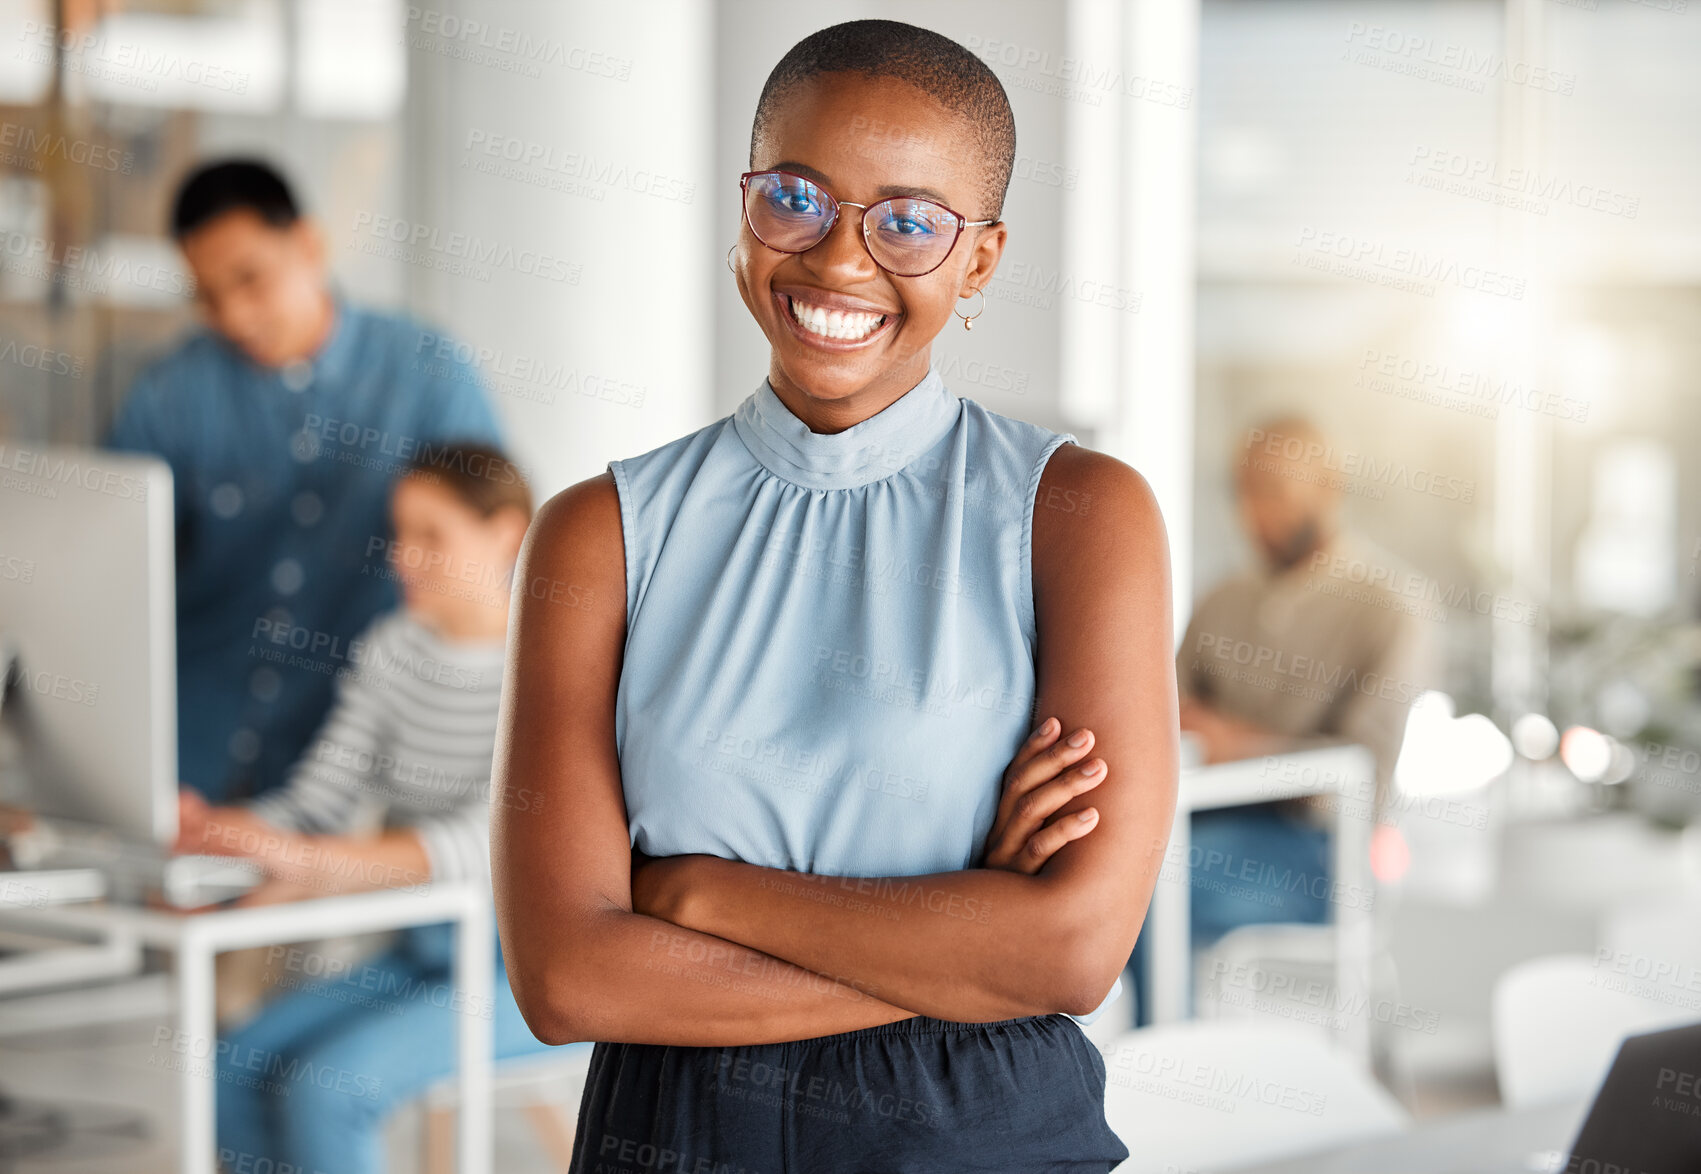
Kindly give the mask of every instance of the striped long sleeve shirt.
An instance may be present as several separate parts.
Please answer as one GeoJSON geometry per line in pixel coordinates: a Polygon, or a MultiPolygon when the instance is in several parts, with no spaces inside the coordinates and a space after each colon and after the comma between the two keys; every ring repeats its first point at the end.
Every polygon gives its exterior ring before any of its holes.
{"type": "Polygon", "coordinates": [[[375,824],[411,827],[421,838],[433,879],[489,881],[489,794],[505,648],[502,641],[463,643],[445,641],[402,609],[380,615],[350,647],[348,666],[339,671],[334,705],[303,757],[292,768],[284,786],[247,802],[250,810],[278,827],[310,834],[340,834],[375,824]]]}

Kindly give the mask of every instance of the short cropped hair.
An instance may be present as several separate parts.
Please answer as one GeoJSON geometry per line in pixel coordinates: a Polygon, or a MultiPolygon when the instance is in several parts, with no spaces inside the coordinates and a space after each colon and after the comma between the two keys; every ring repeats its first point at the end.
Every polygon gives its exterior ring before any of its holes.
{"type": "Polygon", "coordinates": [[[1015,119],[1004,87],[986,63],[958,42],[930,30],[893,20],[867,19],[837,24],[809,35],[790,49],[770,73],[758,99],[751,136],[751,167],[758,142],[781,101],[800,85],[830,72],[855,72],[869,77],[897,79],[921,90],[973,127],[974,148],[984,163],[980,197],[986,208],[965,211],[972,219],[999,218],[1013,170],[1016,148],[1015,119]]]}
{"type": "Polygon", "coordinates": [[[489,518],[503,508],[517,508],[528,521],[534,512],[530,486],[521,470],[500,448],[485,443],[452,441],[444,444],[424,444],[410,461],[404,476],[418,478],[445,488],[482,517],[489,518]]]}
{"type": "Polygon", "coordinates": [[[252,211],[266,223],[277,228],[285,228],[297,222],[301,213],[288,184],[274,168],[258,159],[230,159],[200,166],[183,180],[176,195],[172,212],[171,229],[173,237],[180,240],[212,220],[229,212],[244,209],[252,211]]]}

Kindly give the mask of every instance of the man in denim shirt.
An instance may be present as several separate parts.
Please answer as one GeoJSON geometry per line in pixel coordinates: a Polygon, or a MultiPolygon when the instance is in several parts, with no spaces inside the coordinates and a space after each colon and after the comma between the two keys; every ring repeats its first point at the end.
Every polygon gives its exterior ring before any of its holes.
{"type": "Polygon", "coordinates": [[[330,708],[336,671],[358,665],[357,635],[375,615],[396,607],[400,598],[385,561],[390,489],[410,458],[454,440],[502,444],[501,431],[473,366],[438,356],[465,348],[439,346],[440,334],[411,318],[350,306],[330,285],[323,238],[314,222],[300,213],[284,180],[263,163],[240,160],[207,165],[186,178],[176,198],[171,229],[196,280],[196,296],[209,325],[141,373],[118,412],[107,442],[111,448],[156,454],[169,462],[175,478],[179,778],[216,803],[258,794],[279,784],[330,708]]]}

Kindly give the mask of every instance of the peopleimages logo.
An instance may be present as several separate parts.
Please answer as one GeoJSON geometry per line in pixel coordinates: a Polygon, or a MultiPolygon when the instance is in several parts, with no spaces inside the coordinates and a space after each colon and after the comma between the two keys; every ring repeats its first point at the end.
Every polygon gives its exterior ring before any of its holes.
{"type": "MultiPolygon", "coordinates": [[[[14,472],[36,480],[45,491],[39,496],[56,497],[58,486],[73,486],[123,499],[146,500],[146,481],[138,477],[60,454],[51,455],[0,443],[0,475],[14,472]]],[[[7,484],[12,488],[24,488],[20,485],[7,484]]]]}
{"type": "Polygon", "coordinates": [[[83,357],[27,343],[21,344],[15,339],[0,340],[0,363],[13,363],[49,374],[68,375],[79,378],[84,374],[85,362],[83,357]]]}
{"type": "Polygon", "coordinates": [[[1372,670],[1361,673],[1357,668],[1248,641],[1201,632],[1195,642],[1193,668],[1198,671],[1276,689],[1327,703],[1348,690],[1359,694],[1413,703],[1424,690],[1416,683],[1372,670]],[[1207,656],[1239,666],[1239,671],[1201,659],[1207,656]]]}
{"type": "Polygon", "coordinates": [[[1494,417],[1502,404],[1581,423],[1587,420],[1591,402],[1537,389],[1518,379],[1491,372],[1476,371],[1439,360],[1365,348],[1353,384],[1379,392],[1467,410],[1472,414],[1494,417]]]}
{"type": "Polygon", "coordinates": [[[1346,60],[1482,93],[1485,81],[1502,81],[1564,96],[1572,96],[1576,85],[1576,74],[1528,62],[1508,59],[1502,54],[1452,42],[1439,43],[1427,36],[1415,35],[1380,26],[1351,21],[1345,38],[1350,47],[1343,56],[1346,60]]]}
{"type": "Polygon", "coordinates": [[[478,385],[478,373],[489,376],[497,392],[548,404],[554,404],[556,391],[636,408],[643,406],[648,387],[615,376],[585,371],[562,359],[542,359],[497,348],[477,347],[429,332],[421,332],[415,351],[417,367],[426,375],[478,385]],[[438,361],[417,362],[425,354],[438,361]]]}
{"type": "Polygon", "coordinates": [[[394,247],[396,259],[446,268],[454,267],[436,263],[446,261],[511,271],[567,284],[579,284],[582,267],[534,249],[517,248],[510,242],[489,240],[460,231],[445,231],[435,226],[360,210],[355,215],[352,228],[356,235],[370,238],[373,244],[394,247]]]}
{"type": "Polygon", "coordinates": [[[160,78],[237,94],[247,94],[251,74],[168,50],[155,50],[144,43],[108,40],[103,29],[76,33],[33,20],[24,20],[17,38],[27,46],[13,55],[40,65],[54,62],[54,47],[64,51],[63,69],[149,92],[158,91],[160,78]]]}
{"type": "Polygon", "coordinates": [[[1354,278],[1434,297],[1435,283],[1520,301],[1525,297],[1527,277],[1504,273],[1417,248],[1389,246],[1383,241],[1308,226],[1303,226],[1294,245],[1296,252],[1292,262],[1327,273],[1354,278]]]}
{"type": "MultiPolygon", "coordinates": [[[[1353,585],[1367,588],[1370,595],[1381,592],[1434,603],[1510,622],[1534,625],[1540,606],[1462,584],[1443,585],[1438,581],[1411,568],[1392,567],[1344,554],[1318,550],[1310,557],[1308,588],[1328,594],[1342,594],[1315,577],[1321,575],[1353,585]]],[[[1445,621],[1447,612],[1442,611],[1438,617],[1445,621]]]]}
{"type": "Polygon", "coordinates": [[[689,203],[694,199],[697,184],[658,171],[574,151],[564,151],[557,144],[534,141],[473,128],[469,130],[463,149],[465,153],[488,157],[474,161],[479,171],[493,171],[507,178],[523,178],[529,173],[555,175],[566,181],[580,181],[593,186],[596,198],[602,198],[601,188],[617,188],[667,201],[689,203]],[[520,170],[504,172],[495,168],[499,162],[520,170]]]}
{"type": "Polygon", "coordinates": [[[113,282],[184,297],[194,294],[194,280],[187,273],[144,261],[138,262],[115,254],[104,255],[93,249],[80,246],[61,246],[49,240],[19,232],[6,232],[0,239],[0,268],[96,293],[106,293],[113,282]]]}
{"type": "Polygon", "coordinates": [[[1438,189],[1483,198],[1477,187],[1496,190],[1493,201],[1546,215],[1548,201],[1630,219],[1637,218],[1641,198],[1596,184],[1573,182],[1570,178],[1547,174],[1524,167],[1510,166],[1443,148],[1420,145],[1413,148],[1408,164],[1413,170],[1406,181],[1426,186],[1437,186],[1424,180],[1452,181],[1461,186],[1438,189]],[[1522,205],[1509,203],[1504,197],[1529,197],[1522,205]]]}
{"type": "Polygon", "coordinates": [[[24,155],[14,156],[9,153],[0,156],[0,161],[14,162],[33,171],[41,171],[41,159],[56,158],[78,165],[130,175],[134,166],[131,152],[120,153],[111,147],[78,139],[69,139],[62,134],[48,133],[17,123],[0,121],[0,148],[15,148],[24,155]]]}
{"type": "Polygon", "coordinates": [[[963,44],[989,65],[1000,65],[1019,71],[1011,80],[1014,85],[1100,105],[1102,92],[1148,101],[1185,110],[1191,105],[1194,90],[1174,83],[1129,73],[1117,67],[1097,64],[1086,59],[1053,53],[1046,49],[975,35],[963,37],[963,44]],[[1021,74],[1034,74],[1033,80],[1022,78],[1021,74]]]}
{"type": "Polygon", "coordinates": [[[539,78],[544,65],[624,82],[630,79],[633,62],[630,58],[567,43],[558,39],[533,36],[530,32],[503,25],[494,25],[436,9],[409,6],[406,10],[408,28],[424,35],[405,35],[403,39],[410,47],[539,78]]]}
{"type": "Polygon", "coordinates": [[[1300,480],[1339,484],[1347,488],[1346,478],[1359,478],[1374,485],[1400,488],[1468,504],[1474,500],[1475,481],[1446,475],[1396,460],[1336,448],[1304,437],[1258,429],[1249,434],[1246,445],[1247,454],[1239,463],[1300,480]],[[1291,463],[1285,468],[1276,458],[1291,463]]]}

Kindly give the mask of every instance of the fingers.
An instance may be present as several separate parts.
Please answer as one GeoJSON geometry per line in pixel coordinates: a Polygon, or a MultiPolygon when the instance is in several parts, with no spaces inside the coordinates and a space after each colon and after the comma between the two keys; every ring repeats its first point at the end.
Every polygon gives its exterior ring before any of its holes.
{"type": "Polygon", "coordinates": [[[234,905],[243,908],[278,904],[300,899],[300,887],[286,881],[272,880],[255,887],[235,900],[234,905]]]}
{"type": "MultiPolygon", "coordinates": [[[[1057,747],[1062,730],[1060,720],[1053,716],[1045,719],[1019,747],[1007,770],[1007,775],[1026,766],[1044,752],[1057,747]]],[[[1084,732],[1088,737],[1087,745],[1091,744],[1091,731],[1083,728],[1071,732],[1071,738],[1084,732]]]]}
{"type": "Polygon", "coordinates": [[[1061,731],[1061,725],[1057,718],[1048,716],[1030,735],[1018,749],[1006,773],[1007,779],[1011,772],[1019,769],[1024,766],[1043,750],[1054,744],[1061,731]]]}
{"type": "Polygon", "coordinates": [[[1092,731],[1084,727],[1071,731],[1069,738],[1063,738],[1060,720],[1049,716],[1023,743],[1005,773],[1004,786],[988,843],[986,865],[1033,873],[1063,845],[1090,832],[1096,824],[1096,811],[1091,820],[1078,820],[1074,814],[1048,828],[1045,822],[1075,797],[1100,784],[1109,772],[1103,758],[1086,759],[1096,742],[1092,731]]]}
{"type": "Polygon", "coordinates": [[[1047,820],[1075,797],[1101,784],[1108,774],[1103,758],[1095,758],[1067,769],[1055,777],[1032,787],[1015,800],[1011,813],[1009,832],[1013,837],[1032,836],[1047,820]]]}
{"type": "Polygon", "coordinates": [[[276,882],[268,881],[261,883],[235,899],[231,903],[234,908],[246,908],[273,903],[273,886],[276,882]]]}
{"type": "Polygon", "coordinates": [[[1020,799],[1013,799],[1007,811],[1001,811],[994,841],[996,848],[988,853],[988,867],[1010,867],[1033,873],[1062,845],[1091,831],[1096,823],[1096,811],[1091,821],[1080,821],[1079,812],[1060,818],[1049,828],[1045,822],[1076,797],[1098,786],[1109,774],[1103,759],[1095,757],[1024,793],[1020,799]]]}
{"type": "Polygon", "coordinates": [[[1035,873],[1063,846],[1085,836],[1096,826],[1098,815],[1096,808],[1088,808],[1057,820],[1031,836],[1024,847],[1018,867],[1022,872],[1035,873]]]}
{"type": "Polygon", "coordinates": [[[196,852],[200,847],[206,834],[206,822],[196,814],[184,812],[179,816],[178,833],[173,845],[173,851],[180,854],[196,852]]]}
{"type": "Polygon", "coordinates": [[[180,853],[191,853],[204,848],[215,833],[212,822],[218,810],[210,804],[198,793],[186,787],[179,787],[179,834],[173,850],[180,853]]]}
{"type": "Polygon", "coordinates": [[[1055,729],[1051,735],[1029,740],[1006,773],[1004,794],[1001,798],[1001,816],[1020,802],[1029,792],[1051,780],[1082,759],[1091,751],[1095,741],[1093,732],[1085,727],[1072,731],[1068,739],[1058,740],[1056,719],[1047,719],[1055,729]]]}

